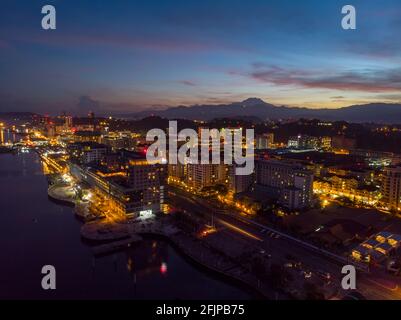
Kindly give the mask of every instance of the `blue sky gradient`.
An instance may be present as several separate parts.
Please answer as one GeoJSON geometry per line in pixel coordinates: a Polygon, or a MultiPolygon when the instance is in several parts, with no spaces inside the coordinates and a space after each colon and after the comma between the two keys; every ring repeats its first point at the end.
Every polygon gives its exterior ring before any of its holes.
{"type": "Polygon", "coordinates": [[[249,97],[259,97],[270,103],[315,108],[323,107],[334,108],[355,104],[379,101],[386,102],[401,102],[401,4],[399,0],[328,1],[250,0],[186,1],[176,0],[116,1],[78,0],[41,1],[37,0],[6,0],[1,3],[0,23],[0,111],[32,111],[54,113],[64,110],[75,112],[91,108],[101,112],[137,111],[147,108],[157,108],[181,104],[219,103],[239,101],[249,97]],[[41,29],[41,7],[46,4],[53,4],[57,10],[57,30],[47,31],[41,29]],[[341,7],[347,4],[353,4],[357,11],[357,30],[343,30],[341,26],[341,7]]]}

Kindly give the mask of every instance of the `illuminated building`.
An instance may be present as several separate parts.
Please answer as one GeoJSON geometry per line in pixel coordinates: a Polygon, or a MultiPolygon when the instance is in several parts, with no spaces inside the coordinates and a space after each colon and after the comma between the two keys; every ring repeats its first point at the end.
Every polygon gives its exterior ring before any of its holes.
{"type": "Polygon", "coordinates": [[[331,150],[332,145],[332,141],[331,137],[327,136],[322,136],[324,137],[320,137],[319,140],[320,148],[327,151],[327,150],[331,150]]]}
{"type": "Polygon", "coordinates": [[[379,200],[381,195],[380,191],[376,186],[372,185],[361,185],[355,177],[347,176],[330,175],[320,178],[316,178],[313,183],[313,189],[315,193],[325,196],[333,197],[344,197],[354,202],[361,203],[368,205],[376,205],[379,200]]]}
{"type": "Polygon", "coordinates": [[[382,186],[382,191],[383,195],[382,202],[389,210],[401,210],[401,166],[393,166],[389,167],[386,167],[384,170],[382,186]]]}
{"type": "Polygon", "coordinates": [[[287,144],[288,148],[298,148],[299,146],[299,141],[298,137],[294,136],[293,136],[289,138],[287,144]]]}
{"type": "Polygon", "coordinates": [[[272,148],[272,146],[274,142],[274,134],[272,133],[268,133],[261,135],[257,135],[255,138],[255,146],[257,150],[267,149],[272,148]]]}
{"type": "Polygon", "coordinates": [[[71,129],[73,125],[73,120],[72,116],[65,116],[65,126],[67,129],[71,129]]]}
{"type": "Polygon", "coordinates": [[[74,160],[84,164],[95,162],[100,162],[107,153],[107,148],[105,145],[94,142],[80,142],[78,143],[74,143],[69,145],[67,149],[71,160],[74,160]]]}
{"type": "Polygon", "coordinates": [[[305,170],[303,166],[276,160],[258,160],[256,163],[256,179],[257,183],[263,186],[267,186],[278,190],[278,194],[280,195],[279,200],[284,206],[291,209],[307,207],[311,205],[312,199],[312,194],[313,174],[311,171],[305,170]]]}
{"type": "Polygon", "coordinates": [[[96,131],[76,131],[73,136],[73,140],[76,142],[95,142],[100,143],[101,141],[101,133],[96,131]]]}
{"type": "Polygon", "coordinates": [[[226,179],[226,167],[223,163],[221,164],[202,164],[187,164],[186,180],[188,186],[193,188],[196,190],[200,190],[204,187],[210,186],[214,185],[218,183],[224,183],[226,179]]]}
{"type": "Polygon", "coordinates": [[[251,186],[254,182],[255,176],[254,178],[254,174],[248,175],[236,175],[235,173],[236,169],[236,165],[231,165],[227,166],[227,171],[228,191],[234,194],[241,193],[247,191],[251,186]]]}
{"type": "Polygon", "coordinates": [[[184,181],[186,174],[186,165],[182,164],[179,162],[176,164],[168,164],[168,176],[174,178],[174,179],[184,181]]]}
{"type": "Polygon", "coordinates": [[[96,166],[88,167],[72,163],[69,164],[71,174],[80,181],[86,182],[97,192],[107,199],[109,208],[114,212],[125,216],[134,217],[148,216],[161,211],[165,199],[166,169],[166,165],[156,164],[152,164],[147,161],[144,155],[133,152],[128,152],[124,151],[122,155],[123,163],[120,170],[109,170],[109,168],[102,166],[96,166]]]}
{"type": "Polygon", "coordinates": [[[382,231],[372,236],[368,239],[360,244],[351,251],[351,257],[358,261],[369,262],[371,261],[380,262],[386,259],[394,250],[396,248],[400,247],[401,241],[401,235],[395,234],[388,232],[382,231]]]}
{"type": "Polygon", "coordinates": [[[97,129],[97,122],[95,118],[93,117],[87,116],[89,117],[74,117],[72,120],[73,126],[73,130],[76,131],[96,131],[97,129]]]}
{"type": "Polygon", "coordinates": [[[129,150],[133,148],[134,146],[134,141],[131,137],[130,133],[117,132],[119,133],[110,132],[109,134],[101,137],[101,142],[109,147],[114,151],[120,149],[125,149],[129,150]]]}
{"type": "Polygon", "coordinates": [[[288,143],[288,148],[303,149],[313,149],[317,150],[318,149],[320,144],[318,139],[319,138],[306,135],[299,135],[297,136],[293,136],[289,138],[288,143]]]}

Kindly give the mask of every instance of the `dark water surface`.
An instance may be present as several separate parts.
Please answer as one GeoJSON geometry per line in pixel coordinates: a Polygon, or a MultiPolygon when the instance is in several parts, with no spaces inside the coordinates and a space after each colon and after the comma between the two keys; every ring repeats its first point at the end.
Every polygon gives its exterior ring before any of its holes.
{"type": "Polygon", "coordinates": [[[38,157],[34,152],[17,154],[0,154],[0,215],[1,219],[0,246],[0,299],[14,298],[33,299],[55,298],[60,299],[234,299],[251,299],[250,294],[200,270],[185,259],[164,241],[148,239],[124,251],[101,257],[94,257],[89,246],[81,241],[79,232],[81,224],[75,217],[71,208],[61,206],[50,201],[47,196],[47,182],[42,170],[42,166],[38,157]],[[42,275],[41,270],[43,265],[54,265],[57,272],[57,289],[46,291],[41,288],[42,275]]]}

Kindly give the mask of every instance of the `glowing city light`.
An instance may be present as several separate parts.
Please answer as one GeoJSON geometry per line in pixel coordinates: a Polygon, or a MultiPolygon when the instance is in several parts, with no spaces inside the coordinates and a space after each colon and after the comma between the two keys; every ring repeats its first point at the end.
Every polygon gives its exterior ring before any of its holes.
{"type": "Polygon", "coordinates": [[[160,273],[164,275],[165,274],[166,274],[168,270],[167,266],[168,265],[164,262],[163,261],[160,267],[160,273]]]}

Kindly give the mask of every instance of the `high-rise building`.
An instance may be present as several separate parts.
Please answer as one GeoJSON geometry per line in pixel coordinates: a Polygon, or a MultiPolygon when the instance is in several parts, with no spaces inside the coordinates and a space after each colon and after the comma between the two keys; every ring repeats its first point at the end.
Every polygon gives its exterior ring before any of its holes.
{"type": "Polygon", "coordinates": [[[66,129],[71,129],[73,125],[73,120],[72,116],[65,116],[65,125],[66,129]]]}
{"type": "Polygon", "coordinates": [[[106,199],[111,209],[116,213],[131,217],[136,217],[147,216],[162,211],[165,200],[166,188],[166,165],[149,163],[144,155],[138,153],[125,151],[120,154],[121,165],[117,169],[102,165],[89,167],[71,162],[69,164],[70,172],[77,180],[85,182],[106,199]]]}
{"type": "Polygon", "coordinates": [[[249,175],[236,175],[236,165],[228,165],[227,167],[227,171],[228,191],[234,194],[235,194],[248,191],[254,182],[255,177],[253,173],[249,175]]]}
{"type": "Polygon", "coordinates": [[[168,176],[172,178],[177,179],[177,181],[184,181],[186,173],[186,165],[182,164],[179,162],[176,163],[178,164],[168,164],[168,176]]]}
{"type": "Polygon", "coordinates": [[[279,200],[284,206],[291,209],[302,208],[310,206],[312,201],[313,187],[313,173],[307,170],[300,165],[276,160],[258,160],[256,163],[256,182],[261,185],[269,187],[278,190],[279,200]]]}
{"type": "Polygon", "coordinates": [[[382,186],[382,192],[383,196],[381,202],[390,210],[401,210],[401,166],[393,166],[389,167],[385,167],[384,172],[382,186]]]}
{"type": "Polygon", "coordinates": [[[186,175],[187,185],[195,189],[196,190],[200,190],[204,187],[211,186],[220,183],[224,183],[226,179],[226,166],[223,164],[213,164],[187,164],[187,170],[186,175]]]}
{"type": "Polygon", "coordinates": [[[167,175],[167,165],[163,164],[155,164],[149,163],[143,155],[132,152],[125,152],[125,156],[129,159],[128,163],[127,178],[127,186],[131,189],[137,192],[137,196],[135,205],[133,205],[133,211],[137,212],[146,210],[154,212],[160,212],[164,203],[166,190],[165,190],[167,175]]]}

